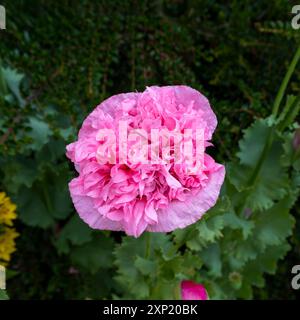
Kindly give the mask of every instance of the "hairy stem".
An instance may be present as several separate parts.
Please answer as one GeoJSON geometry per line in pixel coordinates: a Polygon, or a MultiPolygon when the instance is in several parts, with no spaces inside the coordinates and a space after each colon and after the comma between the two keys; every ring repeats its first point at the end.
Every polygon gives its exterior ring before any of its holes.
{"type": "MultiPolygon", "coordinates": [[[[272,114],[275,117],[277,117],[280,105],[284,96],[287,86],[291,77],[300,58],[300,46],[299,46],[290,64],[286,74],[282,82],[274,103],[272,114]]],[[[275,131],[272,127],[268,134],[267,138],[266,143],[259,159],[258,163],[253,172],[247,184],[248,187],[254,187],[256,184],[264,162],[271,147],[274,139],[274,135],[275,131]]],[[[246,204],[246,200],[244,204],[241,208],[239,208],[238,212],[240,215],[244,211],[246,204]]]]}
{"type": "Polygon", "coordinates": [[[151,234],[152,233],[148,232],[146,234],[146,243],[145,258],[148,259],[150,258],[151,252],[151,234]]]}
{"type": "Polygon", "coordinates": [[[273,107],[272,114],[275,118],[277,116],[279,109],[279,107],[281,103],[285,93],[286,88],[298,62],[300,58],[300,46],[299,46],[290,64],[286,74],[282,82],[279,90],[275,99],[274,105],[273,107]]]}
{"type": "Polygon", "coordinates": [[[281,131],[282,131],[291,124],[292,124],[295,119],[297,116],[300,110],[300,96],[298,96],[295,100],[287,114],[284,120],[280,123],[278,128],[280,132],[281,131]]]}

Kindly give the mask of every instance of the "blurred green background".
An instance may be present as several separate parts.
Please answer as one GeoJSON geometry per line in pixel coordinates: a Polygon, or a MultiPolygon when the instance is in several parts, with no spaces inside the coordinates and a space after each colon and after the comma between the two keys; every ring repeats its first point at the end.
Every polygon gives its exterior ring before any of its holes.
{"type": "MultiPolygon", "coordinates": [[[[37,144],[31,148],[39,150],[39,140],[30,141],[30,133],[22,120],[34,114],[41,115],[51,130],[51,137],[45,133],[43,125],[37,123],[34,139],[38,136],[53,152],[40,154],[38,161],[46,164],[39,171],[41,176],[32,182],[34,190],[40,190],[39,182],[48,180],[48,184],[61,183],[56,190],[64,190],[66,196],[65,184],[70,178],[70,166],[62,157],[65,143],[57,144],[54,151],[51,139],[61,135],[68,141],[72,141],[82,121],[92,109],[107,97],[122,92],[141,90],[150,85],[185,84],[199,90],[208,97],[220,122],[215,134],[213,156],[221,163],[232,160],[238,149],[238,142],[246,128],[255,120],[269,115],[278,88],[299,42],[299,31],[292,30],[290,26],[292,5],[298,1],[274,0],[245,1],[182,0],[126,1],[122,0],[108,1],[46,1],[40,0],[24,1],[10,0],[1,2],[6,8],[7,29],[0,32],[0,55],[3,66],[11,68],[24,75],[21,88],[24,106],[21,110],[18,104],[1,104],[0,137],[11,127],[13,131],[0,147],[0,151],[4,157],[18,158],[26,143],[37,144]],[[55,173],[49,173],[47,161],[58,164],[55,173]],[[55,156],[56,152],[61,157],[56,161],[55,156]]],[[[66,250],[70,242],[81,245],[80,238],[63,240],[58,251],[55,240],[72,210],[71,204],[63,198],[54,203],[62,210],[53,218],[32,222],[32,217],[21,216],[15,224],[20,235],[17,241],[17,250],[12,259],[8,291],[11,298],[34,299],[56,299],[94,297],[111,297],[112,285],[102,273],[90,275],[88,271],[72,267],[79,261],[66,250]],[[98,282],[94,279],[100,279],[104,284],[101,289],[92,287],[98,282]]],[[[254,299],[295,299],[298,293],[290,288],[290,270],[293,265],[299,263],[300,201],[291,211],[297,221],[289,240],[292,250],[277,264],[276,275],[265,275],[266,284],[261,288],[254,288],[254,299]]],[[[21,161],[17,167],[2,167],[0,187],[12,195],[19,191],[24,197],[27,191],[23,187],[36,170],[35,163],[21,161]],[[20,169],[19,181],[10,181],[9,173],[20,169]]],[[[288,93],[300,95],[300,74],[299,67],[293,76],[288,93]]],[[[42,208],[29,206],[28,211],[40,212],[42,208]]]]}

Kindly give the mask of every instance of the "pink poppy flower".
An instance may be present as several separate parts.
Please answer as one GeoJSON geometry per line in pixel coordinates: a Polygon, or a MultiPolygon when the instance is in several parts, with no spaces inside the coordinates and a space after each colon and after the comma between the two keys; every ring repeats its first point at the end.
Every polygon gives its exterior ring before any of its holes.
{"type": "Polygon", "coordinates": [[[106,230],[124,231],[129,235],[139,237],[144,231],[157,232],[168,232],[178,228],[183,228],[195,222],[216,203],[225,174],[224,166],[217,163],[205,152],[217,124],[217,119],[206,98],[199,92],[187,86],[169,86],[161,87],[153,86],[140,93],[136,92],[115,95],[104,101],[85,119],[78,135],[78,140],[67,146],[67,157],[73,162],[79,175],[70,182],[69,187],[74,206],[82,219],[92,228],[106,230]],[[203,149],[198,148],[197,135],[183,135],[188,131],[199,132],[203,142],[203,149]],[[166,140],[166,132],[179,134],[180,138],[170,137],[166,140]],[[161,134],[161,140],[153,141],[154,133],[161,134]],[[186,142],[190,149],[186,148],[181,142],[186,142]]]}
{"type": "Polygon", "coordinates": [[[181,282],[181,292],[182,300],[208,300],[208,295],[204,286],[201,284],[196,283],[192,281],[186,280],[185,280],[181,282]]]}

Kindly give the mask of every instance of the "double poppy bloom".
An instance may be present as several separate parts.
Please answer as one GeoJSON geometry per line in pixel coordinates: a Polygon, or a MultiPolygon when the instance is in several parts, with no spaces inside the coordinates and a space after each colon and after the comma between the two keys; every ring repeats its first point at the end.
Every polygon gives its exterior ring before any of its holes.
{"type": "Polygon", "coordinates": [[[140,93],[136,92],[126,93],[113,96],[101,103],[84,121],[76,141],[67,146],[67,155],[74,164],[79,175],[69,183],[71,196],[75,207],[81,218],[93,229],[124,231],[129,235],[139,237],[144,231],[157,232],[168,232],[178,228],[183,228],[195,222],[216,203],[225,174],[224,166],[217,163],[204,151],[209,144],[217,124],[217,119],[207,99],[199,92],[187,86],[169,86],[161,87],[153,86],[140,93]],[[157,141],[153,142],[153,131],[157,134],[164,132],[157,141]],[[197,131],[202,144],[197,142],[197,131]],[[126,131],[119,129],[126,124],[126,131]],[[156,157],[151,157],[153,149],[156,157]],[[166,137],[166,132],[172,136],[166,137]]]}

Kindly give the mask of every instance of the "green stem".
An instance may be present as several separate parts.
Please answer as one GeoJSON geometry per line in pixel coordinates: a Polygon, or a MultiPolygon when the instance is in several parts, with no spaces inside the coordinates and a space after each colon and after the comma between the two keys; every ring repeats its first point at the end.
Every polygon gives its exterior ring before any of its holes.
{"type": "Polygon", "coordinates": [[[292,124],[298,114],[300,110],[300,96],[298,96],[295,100],[285,118],[279,125],[278,127],[279,131],[282,131],[291,124],[292,124]]]}
{"type": "MultiPolygon", "coordinates": [[[[259,159],[259,161],[252,174],[247,184],[248,187],[254,187],[256,184],[259,177],[260,172],[266,157],[272,145],[274,137],[274,128],[272,128],[269,132],[267,138],[267,140],[261,155],[259,159]]],[[[241,215],[245,209],[246,205],[246,201],[245,201],[242,206],[237,209],[238,215],[241,215]]]]}
{"type": "MultiPolygon", "coordinates": [[[[300,58],[300,45],[295,54],[284,78],[281,85],[275,100],[272,112],[273,117],[277,117],[278,111],[286,89],[290,79],[300,58]]],[[[256,184],[259,177],[260,172],[266,157],[272,145],[274,137],[274,128],[271,128],[268,134],[265,146],[259,159],[258,163],[253,172],[247,184],[248,187],[254,187],[256,184]]],[[[240,214],[244,211],[246,200],[245,203],[239,208],[238,213],[240,214]]],[[[296,112],[297,110],[293,111],[296,112]]]]}
{"type": "Polygon", "coordinates": [[[145,258],[148,259],[150,258],[151,252],[151,233],[149,232],[147,232],[146,237],[146,243],[145,258]]]}
{"type": "Polygon", "coordinates": [[[281,84],[280,88],[276,97],[275,100],[272,112],[272,114],[275,118],[277,116],[279,109],[279,107],[284,96],[284,94],[288,84],[291,77],[300,58],[300,46],[299,46],[290,64],[286,74],[281,84]]]}
{"type": "Polygon", "coordinates": [[[268,153],[272,145],[274,136],[274,129],[272,128],[269,132],[267,138],[267,140],[262,153],[260,157],[259,161],[250,179],[249,178],[248,186],[255,186],[256,183],[263,164],[268,153]]]}
{"type": "MultiPolygon", "coordinates": [[[[285,92],[286,88],[291,77],[300,58],[300,46],[299,46],[288,69],[286,74],[281,85],[278,93],[276,97],[273,109],[272,114],[275,118],[277,116],[279,107],[285,92]]],[[[269,132],[265,146],[259,160],[258,164],[255,169],[251,177],[248,182],[248,186],[256,185],[255,184],[256,182],[260,172],[261,168],[266,157],[268,152],[272,145],[274,132],[274,131],[273,127],[269,132]]]]}

